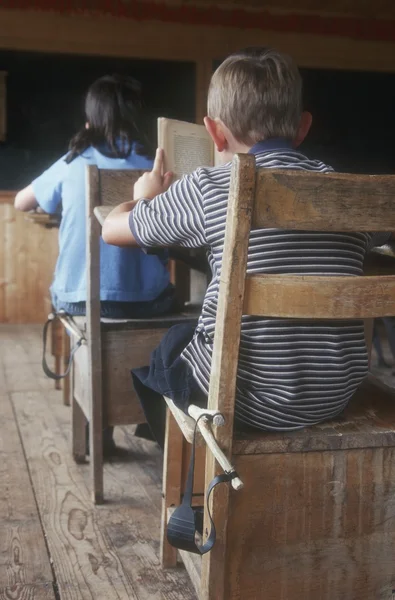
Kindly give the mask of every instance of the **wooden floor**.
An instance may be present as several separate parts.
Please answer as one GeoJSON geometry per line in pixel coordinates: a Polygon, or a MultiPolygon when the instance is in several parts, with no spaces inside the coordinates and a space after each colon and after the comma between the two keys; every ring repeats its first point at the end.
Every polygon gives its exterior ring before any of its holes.
{"type": "Polygon", "coordinates": [[[116,442],[126,449],[125,458],[105,465],[105,495],[109,502],[100,507],[92,507],[87,487],[89,465],[76,466],[70,454],[70,409],[62,405],[61,392],[56,392],[52,382],[43,375],[41,367],[41,327],[0,325],[0,600],[100,600],[104,599],[159,600],[196,600],[192,586],[183,568],[164,572],[159,568],[159,547],[161,453],[154,444],[133,438],[133,428],[116,428],[116,442]]]}

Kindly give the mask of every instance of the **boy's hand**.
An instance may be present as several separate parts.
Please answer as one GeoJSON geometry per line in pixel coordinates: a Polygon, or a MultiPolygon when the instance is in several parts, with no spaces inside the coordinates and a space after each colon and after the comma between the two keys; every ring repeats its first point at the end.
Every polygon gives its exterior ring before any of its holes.
{"type": "Polygon", "coordinates": [[[164,158],[162,149],[158,148],[156,154],[152,171],[148,173],[144,173],[137,181],[134,186],[134,201],[142,198],[151,199],[164,192],[168,189],[172,181],[173,173],[169,172],[163,173],[163,166],[164,158]]]}

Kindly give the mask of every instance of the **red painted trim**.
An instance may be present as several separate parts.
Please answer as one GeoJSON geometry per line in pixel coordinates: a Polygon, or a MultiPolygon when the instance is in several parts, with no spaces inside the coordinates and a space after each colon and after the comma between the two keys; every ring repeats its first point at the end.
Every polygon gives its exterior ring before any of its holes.
{"type": "Polygon", "coordinates": [[[286,14],[281,15],[263,11],[256,12],[237,9],[224,9],[213,6],[199,7],[190,5],[172,6],[152,0],[148,2],[140,2],[133,0],[127,3],[121,0],[96,0],[92,11],[92,0],[0,0],[0,8],[25,10],[29,9],[48,10],[63,13],[77,13],[84,14],[88,13],[105,14],[117,17],[130,18],[136,20],[158,20],[163,22],[182,23],[205,26],[235,27],[241,29],[259,29],[284,33],[291,33],[312,34],[326,36],[345,37],[362,40],[395,42],[395,20],[353,18],[349,17],[324,17],[317,15],[286,14]]]}

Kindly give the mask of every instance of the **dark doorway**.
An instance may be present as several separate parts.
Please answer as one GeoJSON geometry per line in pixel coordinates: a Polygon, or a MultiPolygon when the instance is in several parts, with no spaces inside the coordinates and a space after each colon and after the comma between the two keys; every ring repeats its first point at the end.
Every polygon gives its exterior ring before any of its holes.
{"type": "Polygon", "coordinates": [[[312,158],[318,158],[330,164],[337,170],[347,172],[381,174],[395,172],[395,159],[393,147],[395,135],[395,73],[381,73],[302,69],[305,108],[313,114],[313,126],[301,149],[312,158]]]}
{"type": "Polygon", "coordinates": [[[195,119],[195,63],[175,62],[67,55],[60,55],[7,51],[0,51],[0,70],[7,71],[7,141],[0,144],[0,190],[16,190],[28,184],[46,168],[66,152],[70,138],[82,125],[84,118],[84,96],[89,85],[97,78],[105,74],[124,73],[132,75],[142,83],[145,105],[152,122],[152,137],[156,143],[156,117],[163,116],[190,121],[195,119]]]}

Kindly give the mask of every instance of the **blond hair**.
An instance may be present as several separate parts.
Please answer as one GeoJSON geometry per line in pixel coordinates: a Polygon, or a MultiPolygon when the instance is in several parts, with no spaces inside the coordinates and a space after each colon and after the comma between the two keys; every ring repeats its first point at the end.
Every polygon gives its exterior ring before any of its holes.
{"type": "Polygon", "coordinates": [[[231,55],[218,67],[211,79],[208,95],[208,117],[221,119],[239,142],[252,145],[261,140],[280,137],[294,139],[298,131],[302,110],[302,81],[297,67],[290,57],[270,48],[259,47],[246,49],[231,55]]]}

